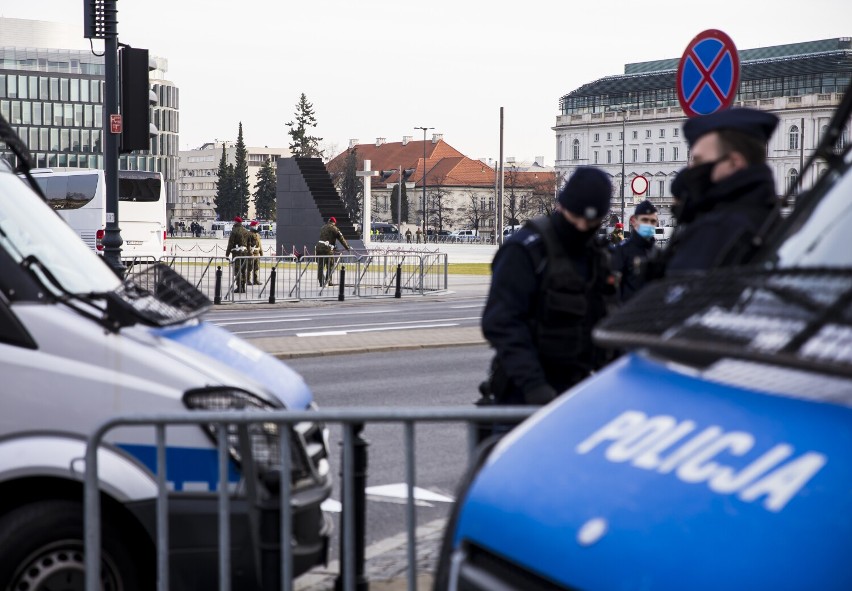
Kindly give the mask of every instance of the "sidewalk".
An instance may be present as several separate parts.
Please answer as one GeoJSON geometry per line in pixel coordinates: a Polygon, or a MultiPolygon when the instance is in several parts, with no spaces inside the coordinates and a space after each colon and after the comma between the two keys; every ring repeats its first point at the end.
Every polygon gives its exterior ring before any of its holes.
{"type": "MultiPolygon", "coordinates": [[[[407,551],[407,534],[404,532],[372,545],[365,550],[365,574],[371,591],[404,591],[408,590],[407,551]]],[[[441,519],[419,526],[415,533],[416,537],[417,591],[431,591],[435,571],[437,567],[446,520],[441,519]]],[[[340,570],[340,561],[333,561],[325,568],[316,568],[296,580],[293,588],[297,591],[333,591],[335,582],[340,570]]]]}

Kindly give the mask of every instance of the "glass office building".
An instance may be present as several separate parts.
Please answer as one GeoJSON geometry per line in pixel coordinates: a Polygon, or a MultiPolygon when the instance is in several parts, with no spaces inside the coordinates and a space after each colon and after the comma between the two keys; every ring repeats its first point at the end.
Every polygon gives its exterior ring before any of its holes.
{"type": "MultiPolygon", "coordinates": [[[[104,57],[89,50],[38,47],[46,35],[41,35],[44,25],[57,26],[53,23],[0,18],[0,34],[14,30],[16,46],[0,48],[0,113],[27,143],[38,168],[103,168],[104,84],[104,57]]],[[[179,92],[177,87],[165,79],[168,63],[164,58],[155,58],[157,68],[150,72],[151,87],[158,97],[158,104],[151,108],[151,120],[160,133],[151,139],[151,150],[122,155],[119,161],[119,169],[162,172],[165,181],[169,210],[174,209],[177,196],[179,109],[179,92]]],[[[1,34],[4,41],[12,35],[1,34]]],[[[76,35],[83,41],[81,32],[76,35]]]]}

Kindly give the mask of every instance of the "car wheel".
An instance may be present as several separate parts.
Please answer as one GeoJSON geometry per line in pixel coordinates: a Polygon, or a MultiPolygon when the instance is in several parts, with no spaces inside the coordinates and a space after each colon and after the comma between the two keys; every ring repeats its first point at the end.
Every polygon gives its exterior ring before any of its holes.
{"type": "MultiPolygon", "coordinates": [[[[0,589],[7,591],[45,591],[55,589],[66,591],[83,591],[85,587],[85,572],[83,534],[83,504],[62,500],[48,500],[37,502],[17,508],[0,518],[0,589]]],[[[145,576],[140,570],[115,526],[107,521],[102,524],[102,545],[101,590],[106,591],[135,591],[145,588],[142,582],[145,576]]]]}

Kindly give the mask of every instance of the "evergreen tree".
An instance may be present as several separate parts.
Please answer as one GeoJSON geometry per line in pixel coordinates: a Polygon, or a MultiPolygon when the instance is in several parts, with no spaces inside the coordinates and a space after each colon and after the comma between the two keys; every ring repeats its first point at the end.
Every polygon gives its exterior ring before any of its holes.
{"type": "Polygon", "coordinates": [[[400,220],[398,218],[399,209],[398,204],[401,206],[401,212],[402,222],[408,223],[409,219],[409,200],[404,182],[396,185],[393,190],[391,196],[392,222],[399,224],[400,220]],[[398,200],[400,185],[402,188],[402,197],[401,204],[398,200]]]}
{"type": "Polygon", "coordinates": [[[258,173],[258,181],[255,187],[254,201],[256,214],[259,219],[271,220],[275,221],[277,212],[276,201],[277,180],[275,167],[274,167],[271,159],[265,162],[258,173]]]}
{"type": "Polygon", "coordinates": [[[323,139],[308,134],[309,128],[317,126],[312,104],[308,102],[305,93],[302,93],[298,102],[294,116],[294,120],[285,124],[291,129],[288,132],[292,139],[289,148],[293,156],[298,157],[322,157],[322,152],[319,148],[319,143],[323,139]]]}
{"type": "Polygon", "coordinates": [[[217,192],[214,201],[216,212],[219,220],[225,221],[230,220],[238,214],[234,201],[233,178],[233,168],[227,161],[226,147],[223,142],[222,153],[217,174],[218,178],[216,184],[217,192]]]}
{"type": "Polygon", "coordinates": [[[236,149],[234,171],[234,201],[238,211],[236,215],[245,216],[248,214],[248,209],[250,194],[250,187],[248,177],[247,151],[243,137],[243,131],[242,124],[240,121],[236,149]]]}
{"type": "Polygon", "coordinates": [[[361,220],[361,208],[363,200],[363,184],[360,177],[356,174],[359,163],[356,149],[351,149],[347,155],[345,161],[344,168],[339,187],[340,194],[346,208],[350,214],[350,219],[361,220]]]}

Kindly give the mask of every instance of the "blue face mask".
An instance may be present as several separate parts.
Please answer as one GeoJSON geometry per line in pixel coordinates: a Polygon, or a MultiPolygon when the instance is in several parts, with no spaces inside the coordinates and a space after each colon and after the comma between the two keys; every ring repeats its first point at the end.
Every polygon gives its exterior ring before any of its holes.
{"type": "Polygon", "coordinates": [[[655,234],[655,226],[648,224],[639,224],[637,231],[637,234],[641,237],[647,239],[653,237],[655,234]]]}

